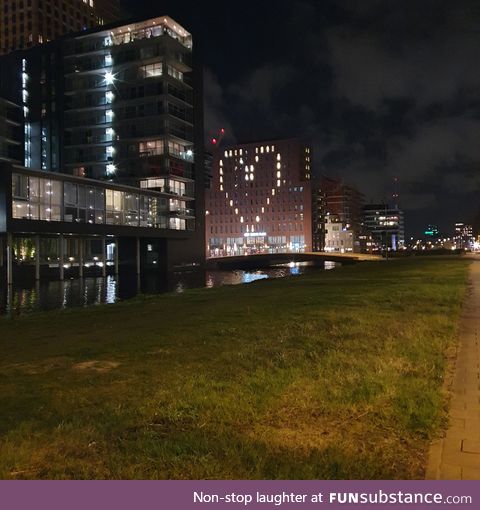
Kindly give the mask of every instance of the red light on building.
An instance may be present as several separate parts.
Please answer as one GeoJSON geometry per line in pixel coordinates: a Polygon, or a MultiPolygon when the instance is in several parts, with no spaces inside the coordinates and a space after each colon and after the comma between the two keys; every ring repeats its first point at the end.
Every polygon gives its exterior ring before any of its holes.
{"type": "Polygon", "coordinates": [[[217,144],[217,139],[216,138],[212,138],[212,144],[215,145],[217,144]]]}

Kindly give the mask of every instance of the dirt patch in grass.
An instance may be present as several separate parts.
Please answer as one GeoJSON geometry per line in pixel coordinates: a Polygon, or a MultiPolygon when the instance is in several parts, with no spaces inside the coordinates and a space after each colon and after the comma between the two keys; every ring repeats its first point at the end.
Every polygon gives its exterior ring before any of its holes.
{"type": "Polygon", "coordinates": [[[102,373],[111,371],[113,369],[117,368],[120,364],[119,362],[102,360],[91,360],[88,361],[77,363],[72,366],[72,369],[76,370],[85,371],[91,371],[98,372],[102,373]]]}
{"type": "Polygon", "coordinates": [[[1,371],[5,373],[20,372],[27,375],[35,375],[44,374],[56,370],[63,370],[69,367],[72,363],[72,359],[68,357],[53,357],[33,362],[15,363],[7,365],[1,371]]]}

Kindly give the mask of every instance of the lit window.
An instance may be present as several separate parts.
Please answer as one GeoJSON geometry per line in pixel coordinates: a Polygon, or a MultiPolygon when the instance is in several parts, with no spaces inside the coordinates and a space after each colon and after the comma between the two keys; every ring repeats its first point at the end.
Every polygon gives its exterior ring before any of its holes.
{"type": "Polygon", "coordinates": [[[172,66],[168,66],[167,69],[169,75],[178,80],[183,81],[183,73],[179,71],[173,67],[172,66]]]}
{"type": "Polygon", "coordinates": [[[261,146],[260,151],[263,155],[264,152],[264,148],[265,147],[261,146]]]}
{"type": "Polygon", "coordinates": [[[162,66],[162,62],[155,62],[157,63],[147,64],[149,65],[144,65],[140,67],[141,75],[146,78],[158,76],[161,76],[163,72],[162,66]]]}
{"type": "Polygon", "coordinates": [[[279,152],[277,155],[277,161],[280,161],[281,160],[281,156],[279,152]]]}
{"type": "Polygon", "coordinates": [[[279,171],[281,168],[281,164],[279,161],[276,166],[279,171]]]}
{"type": "Polygon", "coordinates": [[[244,223],[244,219],[242,215],[240,218],[240,222],[243,223],[244,223]]]}
{"type": "Polygon", "coordinates": [[[279,171],[278,170],[276,174],[278,180],[279,179],[281,178],[281,172],[279,171]]]}
{"type": "Polygon", "coordinates": [[[255,162],[258,162],[259,160],[259,158],[257,154],[255,157],[255,162]]]}
{"type": "Polygon", "coordinates": [[[270,147],[268,146],[266,146],[266,152],[269,153],[270,151],[270,147]]]}
{"type": "Polygon", "coordinates": [[[255,219],[257,223],[260,221],[260,217],[257,215],[255,219]]]}

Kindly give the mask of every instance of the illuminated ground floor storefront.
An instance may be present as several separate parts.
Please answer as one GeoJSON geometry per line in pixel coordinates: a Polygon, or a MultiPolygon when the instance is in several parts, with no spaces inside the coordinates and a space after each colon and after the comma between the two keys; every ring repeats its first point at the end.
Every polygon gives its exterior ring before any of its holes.
{"type": "Polygon", "coordinates": [[[268,236],[266,232],[257,232],[255,233],[246,233],[241,237],[217,237],[208,239],[207,248],[207,258],[217,257],[260,254],[265,253],[303,253],[309,251],[309,247],[305,241],[305,235],[268,236]]]}

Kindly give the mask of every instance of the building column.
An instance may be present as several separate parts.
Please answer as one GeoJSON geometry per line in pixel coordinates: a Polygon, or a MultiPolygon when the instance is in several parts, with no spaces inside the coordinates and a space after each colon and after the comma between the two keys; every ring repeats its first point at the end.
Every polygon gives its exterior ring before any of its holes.
{"type": "Polygon", "coordinates": [[[78,240],[78,250],[79,270],[79,277],[83,279],[84,271],[84,242],[83,238],[80,237],[78,240]]]}
{"type": "Polygon", "coordinates": [[[119,273],[119,241],[118,237],[116,238],[115,239],[115,249],[114,257],[115,267],[115,275],[118,275],[119,273]]]}
{"type": "Polygon", "coordinates": [[[60,234],[59,243],[59,276],[61,281],[65,280],[64,279],[64,236],[60,234]]]}
{"type": "Polygon", "coordinates": [[[36,234],[35,239],[35,279],[37,282],[40,278],[40,236],[36,234]]]}
{"type": "Polygon", "coordinates": [[[7,233],[6,249],[7,277],[7,284],[12,286],[13,280],[13,239],[11,233],[7,233]]]}
{"type": "Polygon", "coordinates": [[[141,270],[140,251],[140,239],[138,236],[136,239],[136,274],[140,276],[141,270]]]}
{"type": "Polygon", "coordinates": [[[102,264],[102,277],[105,277],[106,275],[106,265],[107,261],[106,250],[106,240],[104,236],[102,239],[102,258],[101,256],[102,264]]]}

